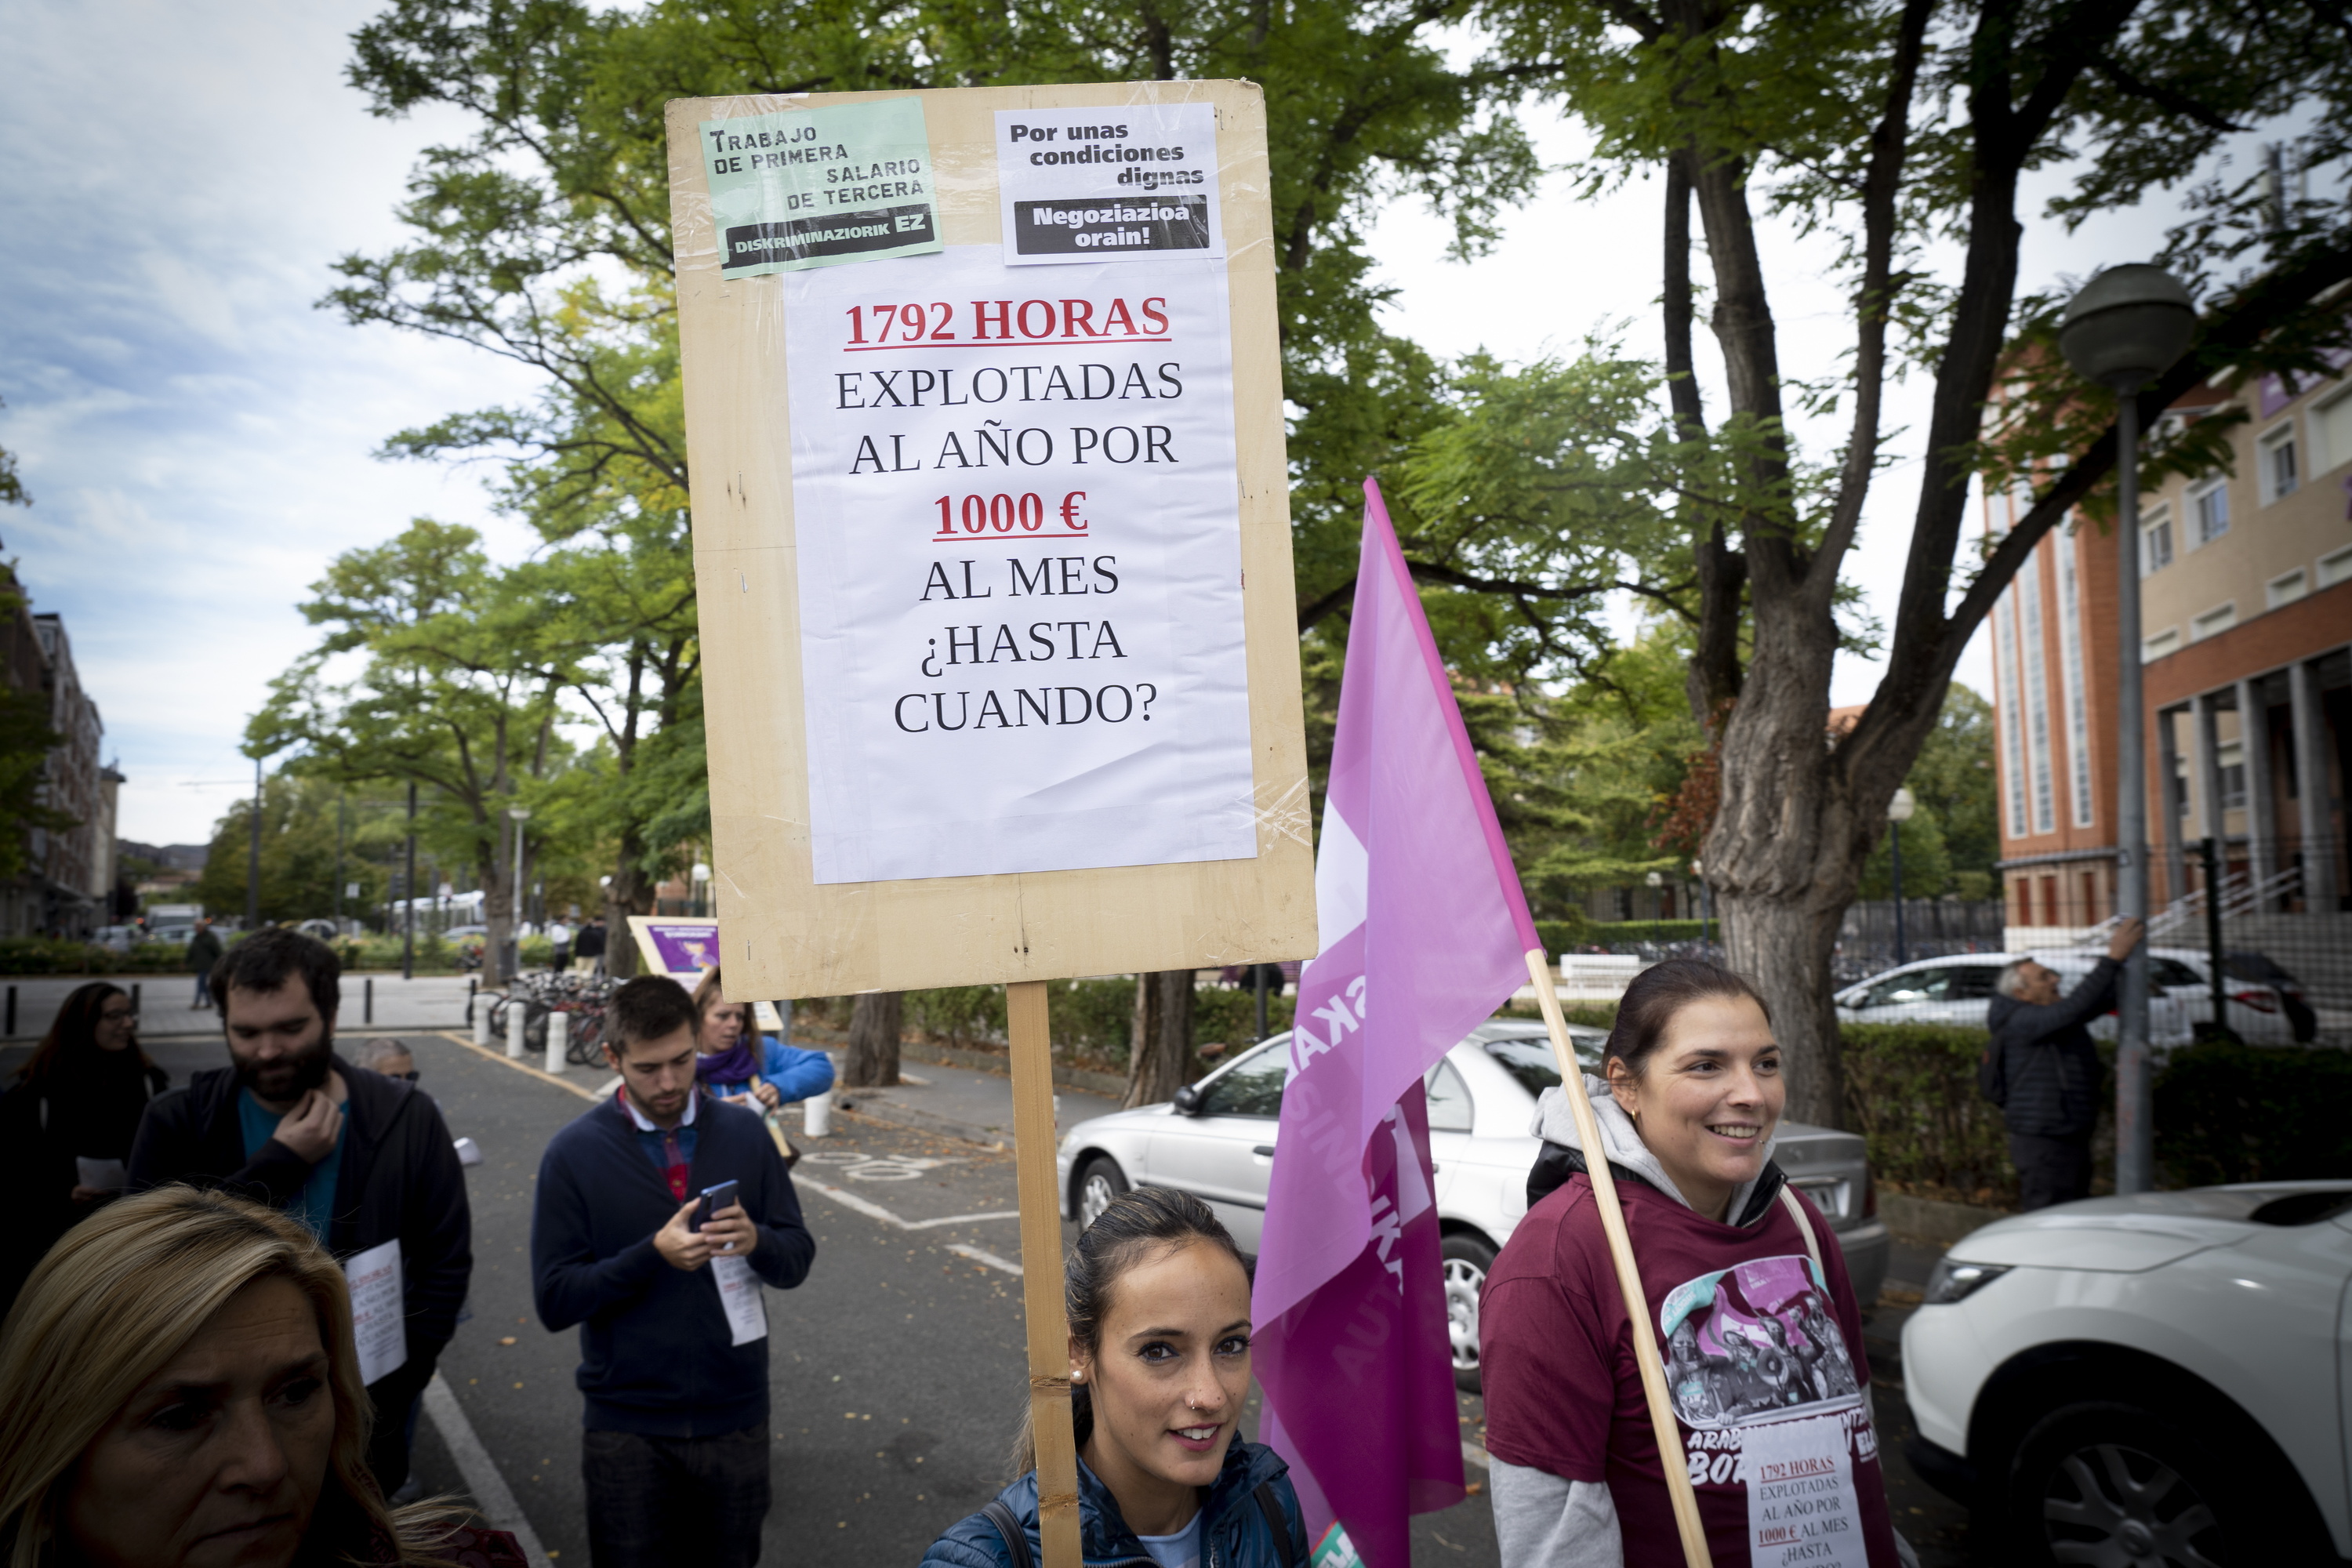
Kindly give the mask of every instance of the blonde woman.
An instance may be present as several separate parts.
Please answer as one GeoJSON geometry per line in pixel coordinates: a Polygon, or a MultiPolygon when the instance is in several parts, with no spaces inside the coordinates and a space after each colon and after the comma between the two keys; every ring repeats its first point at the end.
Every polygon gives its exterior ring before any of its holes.
{"type": "Polygon", "coordinates": [[[432,1507],[388,1511],[364,1463],[371,1416],[352,1333],[349,1297],[341,1269],[305,1226],[271,1209],[223,1194],[173,1185],[122,1199],[73,1228],[36,1268],[0,1333],[0,1568],[522,1568],[524,1559],[509,1534],[460,1526],[432,1507]]]}

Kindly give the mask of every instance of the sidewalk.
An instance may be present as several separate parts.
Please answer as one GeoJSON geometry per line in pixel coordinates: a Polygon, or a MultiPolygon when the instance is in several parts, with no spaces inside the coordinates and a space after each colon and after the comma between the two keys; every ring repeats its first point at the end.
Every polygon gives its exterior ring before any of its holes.
{"type": "MultiPolygon", "coordinates": [[[[67,995],[96,978],[140,997],[140,1026],[142,1038],[165,1038],[184,1035],[217,1036],[220,1027],[214,1011],[192,1007],[194,980],[192,973],[113,976],[42,976],[0,979],[0,999],[9,990],[15,993],[14,1026],[0,1038],[37,1041],[47,1030],[67,995]]],[[[464,1027],[467,979],[457,976],[422,976],[404,982],[395,973],[344,975],[338,1030],[347,1036],[364,1030],[458,1029],[464,1027]]]]}

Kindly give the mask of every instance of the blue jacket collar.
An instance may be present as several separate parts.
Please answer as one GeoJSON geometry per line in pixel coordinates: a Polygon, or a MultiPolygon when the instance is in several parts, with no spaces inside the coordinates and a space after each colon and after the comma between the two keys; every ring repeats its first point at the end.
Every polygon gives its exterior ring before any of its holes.
{"type": "MultiPolygon", "coordinates": [[[[1286,1473],[1287,1463],[1265,1445],[1244,1442],[1236,1436],[1202,1505],[1204,1563],[1209,1545],[1238,1520],[1245,1521],[1255,1509],[1252,1495],[1259,1486],[1286,1473]]],[[[1132,1564],[1156,1568],[1156,1564],[1123,1517],[1109,1489],[1081,1458],[1078,1467],[1082,1555],[1088,1568],[1120,1568],[1132,1564]]],[[[1035,1540],[1038,1527],[1037,1479],[1034,1469],[1005,1489],[999,1496],[1035,1540]]],[[[1221,1560],[1231,1561],[1229,1549],[1216,1553],[1221,1560]]]]}

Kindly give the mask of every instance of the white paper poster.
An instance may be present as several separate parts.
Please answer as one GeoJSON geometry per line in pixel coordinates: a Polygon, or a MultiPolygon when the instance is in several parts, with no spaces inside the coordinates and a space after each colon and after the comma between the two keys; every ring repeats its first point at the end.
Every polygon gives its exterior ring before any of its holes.
{"type": "Polygon", "coordinates": [[[820,884],[1253,858],[1256,852],[1244,631],[1230,338],[1223,264],[1167,256],[1038,270],[1007,268],[994,245],[785,276],[793,484],[814,880],[820,884]]]}
{"type": "Polygon", "coordinates": [[[405,1364],[406,1355],[402,1259],[397,1238],[351,1257],[344,1262],[362,1383],[372,1384],[405,1364]]]}
{"type": "Polygon", "coordinates": [[[998,169],[1004,261],[1009,265],[1064,264],[1183,256],[1222,258],[1224,254],[1215,150],[1213,107],[1205,102],[996,111],[998,169]]]}
{"type": "Polygon", "coordinates": [[[731,1344],[740,1346],[766,1337],[767,1324],[760,1281],[745,1258],[713,1254],[709,1262],[730,1330],[731,1344]]]}
{"type": "Polygon", "coordinates": [[[1752,1564],[1761,1568],[1866,1568],[1867,1555],[1854,1486],[1845,1416],[1835,1414],[1748,1427],[1744,1435],[1743,1457],[1747,1478],[1752,1564]]]}

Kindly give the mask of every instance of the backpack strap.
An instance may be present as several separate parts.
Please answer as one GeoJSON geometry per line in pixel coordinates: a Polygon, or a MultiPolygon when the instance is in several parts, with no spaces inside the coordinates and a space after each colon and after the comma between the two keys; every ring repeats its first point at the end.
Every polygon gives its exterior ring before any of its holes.
{"type": "Polygon", "coordinates": [[[1780,1193],[1780,1200],[1796,1221],[1804,1238],[1807,1250],[1818,1276],[1826,1281],[1826,1274],[1816,1234],[1804,1206],[1798,1199],[1792,1187],[1784,1183],[1780,1193]]]}
{"type": "Polygon", "coordinates": [[[1034,1568],[1034,1562],[1026,1537],[1026,1531],[1009,1507],[1000,1500],[991,1500],[980,1511],[991,1523],[1008,1547],[1013,1568],[1034,1568]]]}
{"type": "Polygon", "coordinates": [[[1255,1489],[1254,1495],[1278,1545],[1284,1568],[1301,1568],[1306,1557],[1304,1543],[1293,1533],[1273,1483],[1270,1479],[1255,1489]]]}

